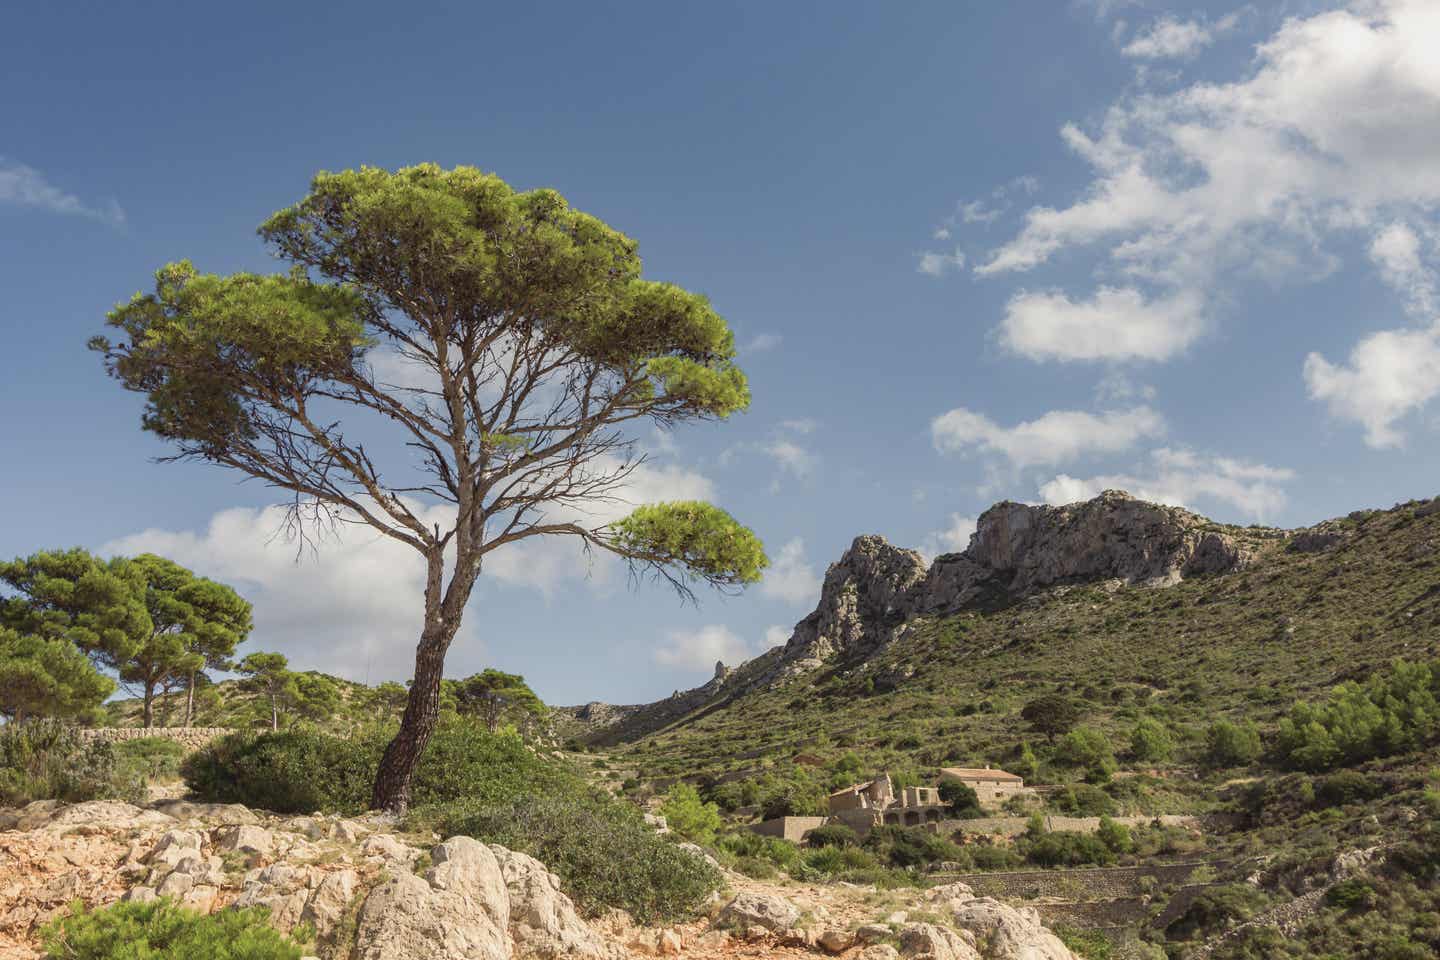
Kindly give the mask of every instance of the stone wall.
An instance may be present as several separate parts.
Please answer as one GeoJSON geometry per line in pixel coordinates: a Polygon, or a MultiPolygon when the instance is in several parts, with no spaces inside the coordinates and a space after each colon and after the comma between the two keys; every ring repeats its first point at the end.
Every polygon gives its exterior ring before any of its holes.
{"type": "MultiPolygon", "coordinates": [[[[945,820],[936,825],[936,831],[947,836],[955,834],[1002,836],[1012,838],[1024,833],[1028,825],[1028,818],[1010,817],[988,817],[962,820],[945,820]]],[[[1198,829],[1202,826],[1199,818],[1185,815],[1163,815],[1158,817],[1148,816],[1123,816],[1111,818],[1116,822],[1128,826],[1143,827],[1158,821],[1165,826],[1175,826],[1198,829]]],[[[1070,831],[1084,833],[1092,833],[1099,829],[1100,817],[1079,817],[1045,816],[1046,826],[1048,831],[1070,831]]]]}
{"type": "Polygon", "coordinates": [[[800,817],[788,816],[775,818],[751,825],[749,829],[761,835],[781,838],[799,844],[809,832],[825,824],[829,817],[800,817]]]}
{"type": "Polygon", "coordinates": [[[111,728],[83,728],[79,731],[83,739],[90,741],[100,741],[113,743],[146,738],[161,738],[176,741],[190,750],[197,750],[214,740],[234,732],[232,728],[192,727],[188,728],[180,727],[115,727],[111,728]]]}
{"type": "Polygon", "coordinates": [[[962,882],[971,886],[976,895],[1015,900],[1025,900],[1048,897],[1079,901],[1118,900],[1141,896],[1150,884],[1161,887],[1186,885],[1196,870],[1203,866],[1219,869],[1225,865],[1214,862],[1192,861],[1188,862],[1129,867],[1053,870],[1040,870],[932,875],[938,882],[962,882]]]}

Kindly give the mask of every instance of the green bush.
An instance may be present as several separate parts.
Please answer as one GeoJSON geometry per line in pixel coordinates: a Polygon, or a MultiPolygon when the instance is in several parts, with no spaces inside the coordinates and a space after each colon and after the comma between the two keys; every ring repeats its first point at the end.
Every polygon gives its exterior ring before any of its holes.
{"type": "Polygon", "coordinates": [[[851,828],[844,824],[826,824],[811,830],[806,836],[807,843],[813,847],[853,847],[858,845],[860,841],[857,833],[851,828]]]}
{"type": "Polygon", "coordinates": [[[158,780],[173,779],[179,776],[180,767],[187,750],[182,744],[164,737],[146,737],[117,743],[114,749],[120,763],[125,769],[145,778],[158,780]]]}
{"type": "Polygon", "coordinates": [[[1107,816],[1102,816],[1095,835],[1108,849],[1117,854],[1126,853],[1133,849],[1134,843],[1132,835],[1128,827],[1115,821],[1107,816]]]}
{"type": "Polygon", "coordinates": [[[1314,792],[1317,803],[1325,807],[1339,807],[1351,804],[1361,803],[1379,796],[1383,790],[1382,785],[1358,771],[1344,770],[1330,775],[1321,780],[1314,792]]]}
{"type": "Polygon", "coordinates": [[[1065,814],[1080,817],[1113,815],[1116,811],[1116,806],[1112,797],[1102,789],[1088,784],[1070,784],[1051,795],[1050,802],[1053,807],[1065,814]]]}
{"type": "Polygon", "coordinates": [[[1134,760],[1142,762],[1163,762],[1169,760],[1174,753],[1175,743],[1173,736],[1164,724],[1153,718],[1146,717],[1139,720],[1132,730],[1130,737],[1130,753],[1134,760]]]}
{"type": "Polygon", "coordinates": [[[1213,767],[1224,768],[1247,765],[1258,759],[1261,753],[1261,743],[1258,731],[1252,722],[1238,723],[1221,719],[1210,725],[1206,732],[1205,761],[1213,767]]]}
{"type": "Polygon", "coordinates": [[[972,787],[957,780],[946,778],[940,781],[938,788],[940,798],[949,808],[955,817],[965,819],[973,819],[982,815],[978,795],[972,787]]]}
{"type": "Polygon", "coordinates": [[[1276,739],[1276,754],[1282,765],[1292,769],[1319,771],[1420,748],[1440,735],[1440,659],[1426,664],[1395,660],[1388,670],[1373,677],[1365,684],[1347,683],[1335,688],[1327,702],[1317,705],[1296,703],[1289,716],[1281,720],[1276,739]]]}
{"type": "Polygon", "coordinates": [[[188,787],[198,798],[210,802],[238,803],[278,813],[338,812],[352,814],[364,811],[369,805],[371,787],[384,744],[378,740],[351,740],[308,731],[293,730],[259,735],[233,734],[215,741],[185,759],[180,769],[188,787]]]}
{"type": "Polygon", "coordinates": [[[84,743],[77,730],[57,720],[31,720],[0,727],[0,805],[20,806],[36,800],[51,799],[73,802],[101,799],[115,799],[139,802],[145,797],[144,779],[119,764],[114,747],[107,742],[84,743]]]}
{"type": "Polygon", "coordinates": [[[905,868],[922,866],[941,861],[954,861],[962,859],[964,850],[950,841],[930,832],[914,828],[888,825],[874,828],[865,839],[864,847],[871,852],[881,861],[895,867],[905,868]]]}
{"type": "Polygon", "coordinates": [[[1077,728],[1066,734],[1059,742],[1055,751],[1054,758],[1057,763],[1084,771],[1086,779],[1095,782],[1105,782],[1115,772],[1117,766],[1109,738],[1101,732],[1092,728],[1077,728]]]}
{"type": "Polygon", "coordinates": [[[432,829],[446,836],[461,834],[535,856],[559,877],[565,890],[582,910],[593,915],[610,906],[624,909],[643,924],[692,914],[721,883],[721,874],[702,859],[653,833],[636,807],[597,791],[577,779],[563,790],[553,786],[547,794],[530,794],[496,802],[463,801],[416,811],[407,825],[417,829],[432,829]]]}
{"type": "MultiPolygon", "coordinates": [[[[277,733],[235,734],[214,742],[186,759],[181,770],[191,791],[205,801],[238,803],[279,813],[338,812],[352,814],[368,809],[374,776],[387,739],[383,731],[350,740],[300,728],[277,733]]],[[[412,785],[413,804],[421,806],[465,799],[481,802],[503,801],[523,792],[541,793],[574,777],[568,767],[543,760],[514,732],[491,733],[479,722],[458,719],[441,724],[419,760],[412,785]]]]}
{"type": "Polygon", "coordinates": [[[1108,865],[1114,861],[1114,855],[1110,848],[1095,835],[1066,831],[1055,831],[1027,841],[1025,851],[1026,859],[1035,864],[1050,867],[1093,865],[1108,865]]]}
{"type": "Polygon", "coordinates": [[[298,944],[269,927],[264,909],[228,910],[206,915],[182,909],[167,898],[147,903],[119,903],[104,909],[88,910],[79,904],[71,914],[52,922],[41,932],[47,960],[299,960],[303,952],[298,944]]]}
{"type": "Polygon", "coordinates": [[[684,839],[707,845],[712,844],[723,823],[716,804],[703,802],[695,787],[687,783],[681,782],[672,786],[660,810],[670,830],[684,839]]]}

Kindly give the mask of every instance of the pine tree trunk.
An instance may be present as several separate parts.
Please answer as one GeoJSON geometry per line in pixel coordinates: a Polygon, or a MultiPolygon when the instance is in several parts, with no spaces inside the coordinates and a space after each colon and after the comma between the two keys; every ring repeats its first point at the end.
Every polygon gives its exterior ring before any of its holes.
{"type": "Polygon", "coordinates": [[[143,698],[143,725],[147,730],[153,726],[153,711],[154,687],[152,683],[146,682],[144,687],[143,698]]]}
{"type": "Polygon", "coordinates": [[[434,732],[438,722],[440,692],[445,655],[455,630],[443,629],[426,632],[417,648],[415,672],[399,730],[384,752],[377,774],[373,795],[372,807],[397,814],[404,813],[411,801],[411,782],[419,758],[434,732]]]}
{"type": "Polygon", "coordinates": [[[193,671],[189,677],[187,688],[187,696],[185,718],[184,725],[186,729],[190,728],[193,720],[194,696],[194,690],[196,675],[193,671]]]}
{"type": "Polygon", "coordinates": [[[270,697],[272,706],[272,732],[278,732],[278,703],[277,696],[272,692],[270,697]]]}

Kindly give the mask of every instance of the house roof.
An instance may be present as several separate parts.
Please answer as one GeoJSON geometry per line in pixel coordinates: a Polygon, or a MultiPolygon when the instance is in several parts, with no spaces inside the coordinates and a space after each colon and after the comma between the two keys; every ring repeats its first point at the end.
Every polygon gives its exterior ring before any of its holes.
{"type": "Polygon", "coordinates": [[[832,792],[829,796],[835,797],[864,790],[876,782],[879,778],[869,780],[851,785],[832,792]]]}
{"type": "Polygon", "coordinates": [[[941,769],[942,775],[961,780],[994,780],[1023,782],[1023,778],[1011,773],[999,769],[985,768],[957,768],[947,767],[941,769]]]}

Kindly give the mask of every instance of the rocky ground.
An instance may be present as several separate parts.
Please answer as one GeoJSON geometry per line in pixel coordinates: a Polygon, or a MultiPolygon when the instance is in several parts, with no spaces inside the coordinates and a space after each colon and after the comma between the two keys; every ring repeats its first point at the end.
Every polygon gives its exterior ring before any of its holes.
{"type": "Polygon", "coordinates": [[[236,906],[266,905],[274,925],[287,932],[303,924],[315,930],[315,953],[324,960],[504,960],[515,958],[610,960],[640,956],[708,958],[843,956],[852,960],[1072,960],[1072,955],[1031,910],[1017,910],[956,884],[924,891],[887,892],[859,886],[780,886],[729,874],[729,889],[716,897],[707,916],[663,929],[637,926],[619,912],[588,920],[581,917],[552,874],[532,857],[469,839],[401,835],[387,818],[277,817],[240,807],[161,799],[142,808],[109,800],[67,805],[47,801],[0,813],[0,960],[35,960],[41,956],[36,931],[76,900],[92,905],[167,896],[206,913],[236,906]]]}

